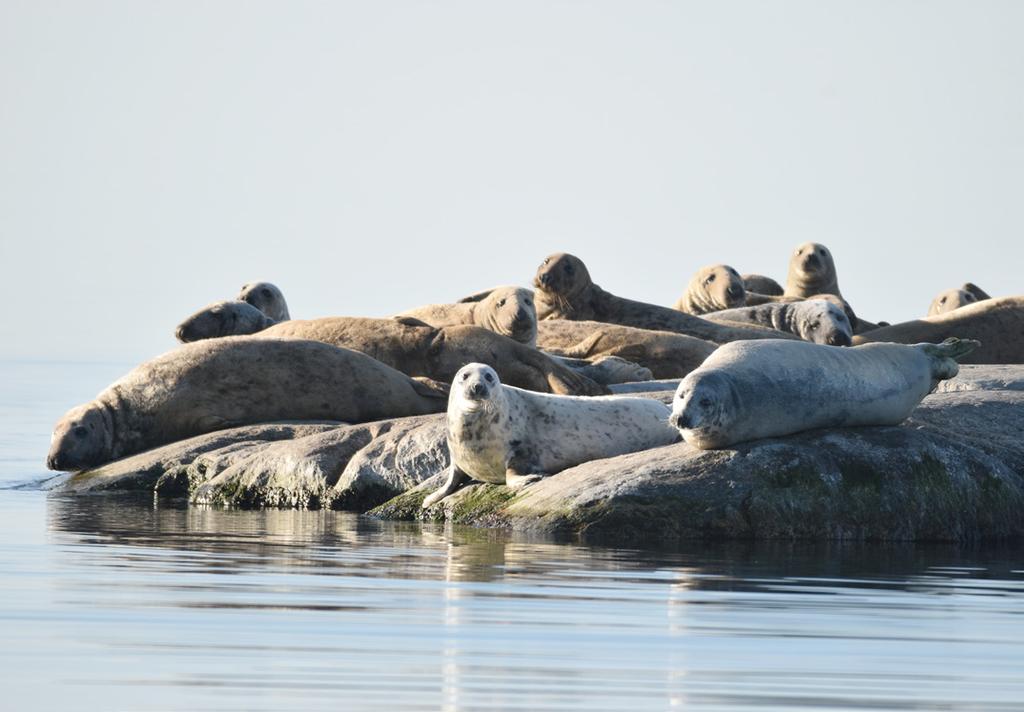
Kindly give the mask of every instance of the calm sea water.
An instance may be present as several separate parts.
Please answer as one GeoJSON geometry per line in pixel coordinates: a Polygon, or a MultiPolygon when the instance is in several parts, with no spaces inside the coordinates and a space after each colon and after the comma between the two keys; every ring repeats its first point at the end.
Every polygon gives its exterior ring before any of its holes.
{"type": "Polygon", "coordinates": [[[725,710],[843,709],[1024,710],[1024,559],[1021,548],[767,544],[695,545],[668,551],[593,548],[490,531],[388,523],[335,512],[241,511],[158,505],[150,498],[52,496],[39,489],[50,426],[65,408],[88,398],[127,368],[126,364],[3,364],[0,404],[0,710],[551,709],[602,710],[686,708],[725,710]]]}

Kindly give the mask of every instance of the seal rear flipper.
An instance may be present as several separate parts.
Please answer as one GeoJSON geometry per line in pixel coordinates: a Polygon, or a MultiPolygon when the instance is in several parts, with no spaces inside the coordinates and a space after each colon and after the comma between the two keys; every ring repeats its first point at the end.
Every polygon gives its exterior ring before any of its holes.
{"type": "Polygon", "coordinates": [[[932,369],[933,389],[938,381],[949,379],[956,376],[959,370],[958,361],[982,345],[979,340],[967,339],[961,339],[952,336],[939,344],[923,343],[918,345],[922,352],[932,359],[932,369]]]}
{"type": "Polygon", "coordinates": [[[456,303],[470,303],[484,301],[490,294],[494,292],[494,288],[472,294],[458,300],[456,303]]]}
{"type": "Polygon", "coordinates": [[[449,384],[431,379],[427,377],[417,376],[419,377],[411,377],[413,387],[416,393],[424,397],[433,398],[447,399],[450,388],[449,384]]]}
{"type": "Polygon", "coordinates": [[[556,363],[555,368],[546,374],[546,380],[553,393],[565,395],[573,395],[590,396],[605,395],[610,392],[607,388],[582,375],[556,363]]]}
{"type": "Polygon", "coordinates": [[[418,318],[408,316],[393,316],[392,319],[402,325],[414,327],[420,327],[435,328],[418,318]]]}

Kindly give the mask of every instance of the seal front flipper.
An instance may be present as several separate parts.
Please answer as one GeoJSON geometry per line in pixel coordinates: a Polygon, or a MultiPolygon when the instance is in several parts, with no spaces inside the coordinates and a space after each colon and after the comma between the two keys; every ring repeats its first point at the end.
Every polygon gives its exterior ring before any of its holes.
{"type": "Polygon", "coordinates": [[[538,474],[524,475],[518,475],[510,471],[506,473],[506,486],[512,490],[518,490],[542,479],[545,475],[538,474]]]}
{"type": "Polygon", "coordinates": [[[510,443],[513,449],[506,464],[505,485],[513,490],[518,490],[545,477],[546,473],[539,472],[540,468],[536,454],[532,448],[517,441],[510,443]]]}
{"type": "Polygon", "coordinates": [[[419,319],[407,316],[395,316],[391,318],[398,323],[406,326],[434,328],[434,327],[419,319]]]}
{"type": "Polygon", "coordinates": [[[449,476],[444,486],[424,499],[421,507],[425,509],[457,491],[470,480],[469,476],[454,464],[449,466],[449,476]]]}
{"type": "Polygon", "coordinates": [[[448,396],[450,387],[448,384],[426,377],[418,376],[416,377],[411,377],[413,388],[416,393],[427,398],[437,398],[446,399],[448,396]]]}

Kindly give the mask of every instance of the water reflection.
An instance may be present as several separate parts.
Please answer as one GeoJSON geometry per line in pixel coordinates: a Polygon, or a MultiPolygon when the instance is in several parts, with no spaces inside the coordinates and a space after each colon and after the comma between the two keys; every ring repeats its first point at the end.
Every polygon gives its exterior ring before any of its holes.
{"type": "Polygon", "coordinates": [[[684,706],[706,709],[876,708],[899,709],[1017,709],[1023,696],[1024,577],[1018,550],[899,546],[696,544],[670,551],[595,548],[489,530],[388,523],[339,512],[259,511],[156,507],[152,501],[105,497],[51,498],[47,504],[48,544],[55,552],[44,578],[52,599],[28,609],[50,637],[39,643],[56,664],[74,654],[63,684],[69,692],[96,685],[133,710],[155,708],[145,690],[158,687],[163,707],[202,709],[346,708],[649,709],[684,706]]]}

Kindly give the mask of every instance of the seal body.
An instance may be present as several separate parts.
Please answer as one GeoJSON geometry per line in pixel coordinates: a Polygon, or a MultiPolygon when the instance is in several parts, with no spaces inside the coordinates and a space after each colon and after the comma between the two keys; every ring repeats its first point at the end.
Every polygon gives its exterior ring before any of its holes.
{"type": "Polygon", "coordinates": [[[276,322],[288,320],[290,316],[286,302],[282,292],[276,285],[268,282],[253,282],[243,285],[237,297],[238,300],[246,302],[254,306],[276,322]]]}
{"type": "Polygon", "coordinates": [[[674,309],[618,297],[603,290],[592,282],[588,270],[579,258],[567,253],[557,253],[546,258],[539,267],[534,279],[534,285],[537,289],[534,296],[538,319],[588,320],[679,333],[719,343],[745,339],[786,338],[784,334],[770,329],[719,324],[674,309]]]}
{"type": "Polygon", "coordinates": [[[230,427],[281,420],[329,420],[357,422],[443,411],[446,394],[444,389],[418,382],[364,354],[312,341],[244,336],[189,343],[144,363],[100,393],[93,401],[69,411],[55,426],[47,465],[54,470],[78,470],[98,465],[177,440],[230,427]]]}
{"type": "Polygon", "coordinates": [[[465,297],[457,303],[428,305],[403,312],[397,316],[414,318],[435,327],[463,325],[473,325],[485,328],[529,346],[536,346],[536,336],[537,320],[532,291],[521,287],[503,286],[465,297]]]}
{"type": "Polygon", "coordinates": [[[585,398],[534,393],[501,384],[496,372],[485,364],[473,363],[461,368],[452,384],[447,410],[448,442],[452,463],[447,484],[425,500],[424,508],[449,495],[470,479],[516,487],[584,462],[666,445],[679,440],[678,433],[667,423],[670,408],[657,400],[614,396],[585,398]]]}
{"type": "Polygon", "coordinates": [[[480,327],[467,325],[436,328],[410,317],[383,319],[352,317],[330,317],[311,320],[293,320],[281,323],[260,333],[265,336],[311,339],[362,352],[410,376],[425,376],[439,381],[450,382],[460,368],[469,362],[484,362],[496,370],[508,383],[532,390],[579,395],[597,395],[607,392],[605,388],[534,349],[509,338],[480,327]]]}
{"type": "Polygon", "coordinates": [[[981,342],[981,346],[964,359],[963,363],[992,364],[1024,363],[1024,296],[985,299],[945,313],[878,328],[854,337],[854,344],[878,342],[915,343],[926,341],[937,342],[952,337],[975,339],[981,342]]]}
{"type": "Polygon", "coordinates": [[[820,243],[809,242],[799,245],[791,256],[784,295],[805,298],[820,294],[832,294],[841,297],[834,261],[830,250],[820,243]]]}
{"type": "Polygon", "coordinates": [[[813,299],[794,302],[769,303],[760,305],[720,311],[706,316],[709,320],[726,322],[758,324],[796,335],[805,341],[836,346],[851,346],[853,333],[850,321],[843,309],[834,303],[824,299],[813,299]]]}
{"type": "Polygon", "coordinates": [[[723,346],[681,382],[674,396],[671,420],[689,444],[701,449],[715,449],[754,439],[781,436],[817,428],[895,424],[901,423],[938,382],[957,375],[957,361],[977,346],[977,342],[952,339],[942,344],[876,344],[846,349],[803,342],[768,341],[740,342],[723,346]]]}
{"type": "Polygon", "coordinates": [[[213,338],[253,334],[272,326],[276,322],[254,306],[241,300],[214,302],[188,317],[176,327],[175,334],[178,341],[184,343],[213,338]]]}
{"type": "Polygon", "coordinates": [[[782,296],[784,293],[784,289],[778,282],[771,278],[760,274],[745,274],[741,276],[746,291],[768,296],[782,296]]]}
{"type": "Polygon", "coordinates": [[[657,331],[591,321],[544,320],[538,323],[538,344],[548,352],[571,358],[591,359],[604,356],[619,356],[649,369],[655,379],[681,378],[696,368],[717,348],[718,344],[673,332],[657,331]]]}
{"type": "Polygon", "coordinates": [[[677,301],[674,308],[680,311],[696,315],[744,306],[746,302],[746,291],[743,280],[735,269],[727,265],[719,264],[704,267],[697,271],[690,281],[686,291],[677,301]]]}

